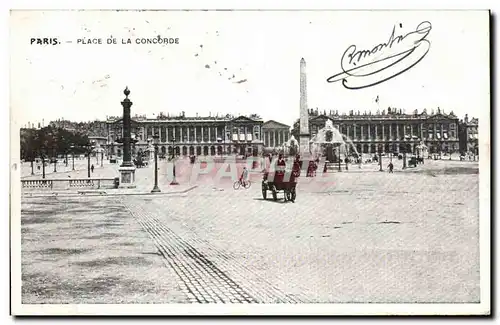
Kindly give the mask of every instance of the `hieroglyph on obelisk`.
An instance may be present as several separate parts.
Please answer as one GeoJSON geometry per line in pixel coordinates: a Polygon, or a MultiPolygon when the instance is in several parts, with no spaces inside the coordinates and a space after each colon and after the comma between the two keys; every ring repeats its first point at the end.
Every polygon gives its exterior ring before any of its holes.
{"type": "Polygon", "coordinates": [[[300,128],[299,132],[300,152],[300,156],[307,156],[310,152],[309,143],[310,139],[309,126],[309,121],[307,99],[307,91],[306,68],[306,63],[303,57],[300,62],[300,128]]]}

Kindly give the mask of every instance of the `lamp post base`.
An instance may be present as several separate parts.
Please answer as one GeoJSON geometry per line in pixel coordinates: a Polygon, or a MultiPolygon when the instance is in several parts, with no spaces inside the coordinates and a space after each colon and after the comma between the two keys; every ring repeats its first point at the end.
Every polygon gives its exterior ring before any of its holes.
{"type": "Polygon", "coordinates": [[[171,181],[173,182],[170,183],[170,185],[179,185],[179,184],[175,179],[171,181]]]}
{"type": "Polygon", "coordinates": [[[161,192],[161,191],[156,185],[151,192],[152,193],[157,193],[161,192]]]}
{"type": "Polygon", "coordinates": [[[135,182],[135,167],[121,167],[119,168],[120,176],[120,183],[119,187],[122,188],[134,188],[136,187],[135,182]]]}

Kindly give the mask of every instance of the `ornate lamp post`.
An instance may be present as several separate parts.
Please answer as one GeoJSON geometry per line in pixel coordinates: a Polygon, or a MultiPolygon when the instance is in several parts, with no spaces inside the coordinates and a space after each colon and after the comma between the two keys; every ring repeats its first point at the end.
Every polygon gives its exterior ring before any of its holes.
{"type": "Polygon", "coordinates": [[[101,149],[101,167],[103,167],[104,153],[103,149],[101,149]]]}
{"type": "Polygon", "coordinates": [[[154,143],[154,166],[155,170],[154,175],[155,178],[154,183],[154,187],[151,192],[153,193],[160,192],[162,192],[161,191],[158,186],[158,151],[159,137],[156,133],[153,137],[154,143]]]}
{"type": "Polygon", "coordinates": [[[31,169],[31,175],[35,175],[34,170],[34,156],[35,156],[33,148],[33,144],[31,143],[31,139],[29,139],[29,153],[31,169]]]}
{"type": "Polygon", "coordinates": [[[74,165],[74,154],[75,154],[74,152],[75,146],[72,144],[70,147],[72,154],[72,168],[73,172],[75,170],[74,165]]]}
{"type": "Polygon", "coordinates": [[[340,150],[340,144],[338,147],[338,158],[337,156],[338,162],[338,171],[341,172],[341,165],[340,150]]]}
{"type": "Polygon", "coordinates": [[[382,164],[382,146],[380,143],[378,146],[379,162],[379,171],[383,171],[382,164]]]}
{"type": "Polygon", "coordinates": [[[54,164],[54,173],[58,172],[57,171],[56,166],[57,168],[57,153],[56,146],[54,143],[53,148],[54,164]]]}
{"type": "Polygon", "coordinates": [[[45,159],[46,159],[44,151],[46,150],[42,150],[41,154],[42,164],[42,178],[45,179],[45,159]]]}
{"type": "Polygon", "coordinates": [[[406,161],[406,157],[407,145],[406,136],[403,140],[403,165],[402,169],[406,169],[407,168],[406,161]]]}
{"type": "Polygon", "coordinates": [[[90,142],[86,145],[87,149],[88,167],[88,178],[92,177],[91,176],[91,167],[90,169],[91,162],[90,155],[92,151],[94,148],[94,143],[92,142],[90,142]]]}
{"type": "Polygon", "coordinates": [[[179,184],[176,180],[176,169],[175,158],[176,154],[175,145],[176,139],[174,138],[176,137],[172,138],[172,144],[173,142],[172,150],[173,148],[172,152],[173,170],[173,179],[170,185],[179,185],[179,184]]]}

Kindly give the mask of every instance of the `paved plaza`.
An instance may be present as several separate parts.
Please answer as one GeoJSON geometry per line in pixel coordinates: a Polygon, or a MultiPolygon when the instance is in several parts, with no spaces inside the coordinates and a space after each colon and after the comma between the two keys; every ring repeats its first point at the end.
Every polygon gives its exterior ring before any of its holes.
{"type": "MultiPolygon", "coordinates": [[[[181,187],[197,186],[181,194],[76,197],[68,196],[22,197],[22,303],[298,303],[355,302],[406,303],[421,302],[479,302],[479,211],[477,162],[443,161],[428,161],[414,169],[401,170],[400,161],[395,160],[395,173],[379,172],[377,164],[352,165],[348,171],[333,173],[330,182],[316,182],[300,177],[296,203],[263,199],[260,186],[261,175],[251,175],[251,188],[234,190],[230,178],[213,183],[209,174],[193,180],[189,175],[190,164],[179,162],[178,177],[181,187]]],[[[137,169],[138,187],[146,192],[152,188],[153,167],[137,169]]],[[[165,162],[160,162],[160,188],[165,192],[170,191],[165,162]]],[[[93,171],[103,177],[117,172],[117,166],[106,165],[93,171]]],[[[69,172],[70,178],[84,172],[69,172]]]]}

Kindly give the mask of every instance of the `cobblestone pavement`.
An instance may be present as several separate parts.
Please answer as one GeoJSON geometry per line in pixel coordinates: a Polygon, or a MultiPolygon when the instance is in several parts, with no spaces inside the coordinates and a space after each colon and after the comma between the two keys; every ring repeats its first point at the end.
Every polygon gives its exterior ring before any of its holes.
{"type": "Polygon", "coordinates": [[[259,302],[280,301],[315,302],[378,302],[383,303],[406,302],[474,302],[479,300],[479,225],[477,175],[455,175],[395,174],[379,173],[357,174],[339,173],[334,183],[319,186],[313,183],[298,184],[297,203],[286,203],[281,199],[276,202],[262,199],[259,182],[254,183],[250,189],[233,190],[231,182],[199,187],[184,197],[168,198],[132,198],[124,203],[164,251],[164,256],[188,268],[185,274],[179,266],[178,275],[193,299],[232,297],[238,292],[213,289],[213,294],[193,290],[189,291],[191,287],[221,288],[222,276],[209,268],[214,265],[242,288],[243,292],[236,295],[242,300],[249,298],[259,302]]]}
{"type": "MultiPolygon", "coordinates": [[[[297,203],[261,199],[260,177],[256,174],[250,189],[233,190],[231,178],[215,183],[200,178],[196,189],[182,196],[146,196],[114,197],[117,206],[123,206],[148,235],[185,296],[185,301],[195,303],[303,303],[364,302],[394,303],[433,302],[450,303],[475,302],[479,301],[479,227],[478,176],[470,171],[458,174],[435,173],[339,173],[328,183],[310,182],[304,179],[297,185],[297,203]]],[[[150,177],[151,169],[142,169],[143,177],[150,177]]]]}
{"type": "MultiPolygon", "coordinates": [[[[123,202],[144,228],[151,236],[162,255],[176,273],[190,302],[209,303],[221,302],[226,303],[297,303],[301,301],[299,297],[285,294],[263,278],[259,278],[255,281],[250,280],[251,268],[235,261],[231,253],[220,249],[208,242],[192,236],[180,236],[151,213],[146,212],[150,202],[146,201],[133,200],[133,203],[128,200],[123,202]]],[[[253,277],[257,276],[254,272],[253,277]]]]}

